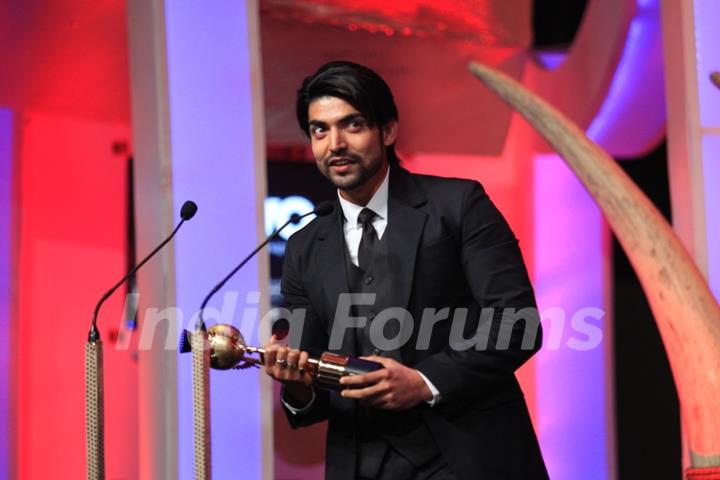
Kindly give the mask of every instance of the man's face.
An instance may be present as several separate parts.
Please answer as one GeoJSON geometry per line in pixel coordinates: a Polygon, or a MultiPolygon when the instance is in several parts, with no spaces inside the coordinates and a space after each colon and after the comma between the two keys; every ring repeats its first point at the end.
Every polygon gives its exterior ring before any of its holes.
{"type": "Polygon", "coordinates": [[[354,190],[385,171],[384,166],[388,163],[385,147],[394,143],[396,135],[396,121],[382,128],[369,126],[366,118],[352,106],[340,98],[327,96],[318,98],[311,102],[308,109],[310,138],[313,152],[319,170],[340,190],[354,190]]]}

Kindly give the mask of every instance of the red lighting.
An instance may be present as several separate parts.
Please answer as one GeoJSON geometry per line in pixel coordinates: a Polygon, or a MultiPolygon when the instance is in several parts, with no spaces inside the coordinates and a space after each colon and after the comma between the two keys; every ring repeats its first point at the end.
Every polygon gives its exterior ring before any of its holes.
{"type": "Polygon", "coordinates": [[[400,30],[404,36],[438,37],[472,41],[486,45],[509,47],[524,47],[530,44],[531,37],[530,24],[531,0],[518,0],[511,2],[494,2],[490,0],[403,0],[391,2],[384,0],[266,0],[261,6],[263,13],[283,20],[324,23],[335,26],[345,26],[354,32],[359,28],[372,33],[379,32],[389,36],[400,30]]]}

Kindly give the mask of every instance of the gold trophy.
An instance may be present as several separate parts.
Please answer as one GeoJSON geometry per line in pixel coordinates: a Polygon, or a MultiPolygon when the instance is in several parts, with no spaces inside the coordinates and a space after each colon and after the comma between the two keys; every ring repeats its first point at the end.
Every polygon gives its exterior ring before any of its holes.
{"type": "MultiPolygon", "coordinates": [[[[244,338],[238,329],[231,325],[225,324],[218,324],[207,328],[208,346],[210,353],[210,367],[217,370],[244,369],[264,365],[264,349],[246,345],[244,338]]],[[[383,368],[382,364],[368,360],[336,354],[331,352],[324,352],[319,359],[309,358],[306,370],[312,376],[319,387],[330,389],[341,389],[339,380],[342,376],[363,374],[383,368]]],[[[180,353],[186,353],[191,351],[191,336],[196,334],[184,330],[181,336],[179,348],[180,353]]]]}

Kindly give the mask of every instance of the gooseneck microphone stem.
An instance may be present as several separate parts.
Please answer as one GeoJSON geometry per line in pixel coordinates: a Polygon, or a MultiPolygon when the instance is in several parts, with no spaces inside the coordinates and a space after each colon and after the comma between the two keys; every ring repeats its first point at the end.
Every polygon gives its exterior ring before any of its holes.
{"type": "Polygon", "coordinates": [[[132,269],[119,281],[103,295],[97,304],[94,311],[88,340],[92,341],[100,338],[99,333],[96,326],[98,313],[101,307],[108,298],[129,278],[157,253],[161,249],[172,240],[175,235],[186,220],[182,219],[177,225],[171,234],[153,250],[139,263],[132,269]]]}
{"type": "Polygon", "coordinates": [[[238,265],[210,291],[203,301],[200,309],[196,326],[196,331],[205,330],[205,326],[203,316],[203,312],[209,301],[233,276],[267,244],[274,238],[286,227],[290,224],[299,222],[302,219],[316,212],[316,209],[301,216],[299,215],[294,215],[281,226],[275,230],[260,244],[238,265]]]}
{"type": "Polygon", "coordinates": [[[331,202],[327,201],[323,201],[318,204],[315,209],[302,215],[294,214],[281,226],[275,230],[260,244],[237,266],[211,290],[202,303],[199,312],[196,327],[197,332],[205,330],[203,312],[209,301],[239,270],[286,227],[292,223],[296,224],[305,217],[314,214],[320,217],[326,216],[332,213],[335,208],[331,202]]]}

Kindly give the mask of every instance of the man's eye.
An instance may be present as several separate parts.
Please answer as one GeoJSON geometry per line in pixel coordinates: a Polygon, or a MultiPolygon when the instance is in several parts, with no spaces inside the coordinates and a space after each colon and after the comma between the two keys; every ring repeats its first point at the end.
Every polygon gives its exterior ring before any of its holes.
{"type": "Polygon", "coordinates": [[[320,136],[324,134],[325,133],[325,129],[321,127],[315,127],[311,129],[311,134],[314,136],[320,136]]]}
{"type": "Polygon", "coordinates": [[[357,130],[362,128],[363,125],[361,121],[352,121],[348,124],[349,128],[357,130]]]}

